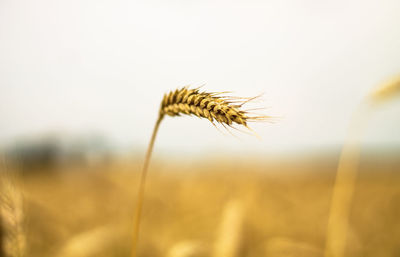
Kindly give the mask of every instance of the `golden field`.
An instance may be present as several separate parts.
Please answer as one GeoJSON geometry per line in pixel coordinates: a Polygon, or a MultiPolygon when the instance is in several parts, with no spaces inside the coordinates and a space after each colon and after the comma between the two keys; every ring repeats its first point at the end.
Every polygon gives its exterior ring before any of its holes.
{"type": "MultiPolygon", "coordinates": [[[[208,159],[170,160],[155,159],[151,165],[146,187],[145,202],[139,244],[138,255],[143,257],[224,256],[324,256],[326,230],[332,190],[338,158],[330,156],[304,156],[300,157],[271,158],[262,161],[258,158],[237,158],[221,157],[208,159]]],[[[141,160],[135,161],[113,161],[106,164],[91,166],[62,167],[55,171],[19,176],[16,184],[23,194],[24,228],[27,244],[27,256],[37,257],[56,256],[129,256],[130,250],[133,218],[141,160]]],[[[349,236],[347,243],[346,256],[398,256],[400,252],[399,240],[400,236],[400,161],[394,157],[383,159],[379,158],[363,157],[359,172],[350,219],[349,236]]]]}

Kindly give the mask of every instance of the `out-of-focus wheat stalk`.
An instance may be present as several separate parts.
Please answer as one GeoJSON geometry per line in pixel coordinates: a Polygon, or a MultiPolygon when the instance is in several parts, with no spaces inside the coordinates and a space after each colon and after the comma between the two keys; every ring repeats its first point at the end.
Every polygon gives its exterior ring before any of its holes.
{"type": "Polygon", "coordinates": [[[355,113],[352,119],[348,133],[347,139],[342,149],[337,170],[335,182],[332,195],[330,211],[328,222],[325,256],[328,257],[339,257],[343,256],[346,244],[348,224],[348,219],[357,176],[357,172],[359,160],[359,143],[365,120],[364,121],[365,116],[363,110],[359,109],[355,113]]]}
{"type": "Polygon", "coordinates": [[[319,257],[323,255],[323,249],[319,249],[319,248],[307,242],[303,242],[289,237],[272,237],[266,242],[265,247],[265,256],[282,257],[319,257]]]}
{"type": "Polygon", "coordinates": [[[5,161],[4,158],[1,162],[0,179],[0,218],[2,230],[2,235],[1,239],[2,249],[4,252],[4,256],[9,257],[21,257],[25,255],[26,247],[26,242],[25,233],[23,225],[24,216],[22,195],[11,179],[11,176],[6,169],[5,161]]]}
{"type": "Polygon", "coordinates": [[[237,200],[233,200],[227,203],[224,210],[217,240],[214,247],[213,257],[235,257],[240,256],[240,253],[241,241],[244,210],[241,202],[237,200]]]}
{"type": "Polygon", "coordinates": [[[206,256],[204,247],[201,243],[194,241],[190,241],[184,240],[186,241],[182,241],[175,244],[170,248],[168,252],[167,257],[195,257],[206,256]]]}
{"type": "Polygon", "coordinates": [[[357,177],[357,172],[359,161],[360,150],[359,150],[362,133],[367,124],[367,120],[369,111],[376,107],[376,104],[389,100],[394,96],[400,94],[400,77],[396,77],[388,82],[384,83],[374,90],[357,109],[354,114],[350,123],[347,139],[343,147],[339,161],[335,182],[332,195],[331,204],[328,222],[325,253],[325,257],[340,257],[344,256],[345,252],[349,218],[351,205],[357,177]],[[369,109],[364,108],[369,106],[369,109]]]}
{"type": "Polygon", "coordinates": [[[377,103],[384,102],[396,96],[400,96],[400,75],[389,80],[381,85],[371,92],[368,99],[370,103],[377,103]]]}
{"type": "Polygon", "coordinates": [[[140,178],[138,192],[134,224],[132,246],[131,256],[135,257],[137,252],[137,246],[140,224],[145,188],[145,184],[148,167],[157,133],[159,126],[165,115],[173,116],[188,115],[193,115],[202,118],[208,119],[214,126],[216,122],[222,125],[231,127],[235,124],[243,126],[250,129],[246,123],[253,121],[265,121],[271,117],[260,115],[252,115],[240,108],[245,104],[255,98],[242,98],[223,96],[223,92],[201,92],[199,88],[191,89],[186,87],[176,90],[164,95],[159,111],[159,113],[152,135],[146,154],[144,163],[140,178]]]}
{"type": "Polygon", "coordinates": [[[84,257],[97,256],[103,252],[105,247],[110,245],[116,241],[115,237],[116,233],[115,229],[109,226],[103,226],[92,229],[76,235],[67,241],[60,251],[56,256],[61,257],[84,257]]]}

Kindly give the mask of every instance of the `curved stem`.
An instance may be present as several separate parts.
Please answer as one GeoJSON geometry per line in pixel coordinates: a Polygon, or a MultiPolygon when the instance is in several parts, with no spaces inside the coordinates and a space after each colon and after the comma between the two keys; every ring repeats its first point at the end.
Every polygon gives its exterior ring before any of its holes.
{"type": "Polygon", "coordinates": [[[360,141],[364,127],[366,126],[367,111],[360,105],[353,115],[350,125],[346,141],[342,149],[339,161],[334,184],[333,189],[330,209],[328,218],[328,222],[326,240],[325,257],[343,257],[345,254],[346,243],[348,232],[350,211],[352,203],[354,191],[355,191],[360,154],[360,141]]]}
{"type": "Polygon", "coordinates": [[[132,244],[131,257],[136,257],[137,251],[137,247],[139,235],[141,216],[143,204],[145,189],[145,185],[147,173],[148,168],[150,159],[152,154],[152,151],[157,133],[160,124],[163,118],[163,115],[159,115],[155,125],[149,145],[147,151],[139,183],[138,193],[136,207],[134,224],[133,233],[132,244]]]}

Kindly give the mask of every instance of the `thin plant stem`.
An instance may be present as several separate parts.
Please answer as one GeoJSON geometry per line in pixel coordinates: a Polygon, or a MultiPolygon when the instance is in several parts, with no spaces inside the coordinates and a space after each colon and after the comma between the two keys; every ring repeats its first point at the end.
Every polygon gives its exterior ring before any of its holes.
{"type": "Polygon", "coordinates": [[[367,114],[362,104],[355,112],[351,120],[347,138],[341,152],[334,185],[332,195],[330,210],[328,218],[328,223],[326,239],[325,257],[343,257],[345,253],[346,243],[348,231],[350,211],[357,178],[357,172],[359,164],[360,154],[360,141],[364,127],[365,129],[367,114]]]}
{"type": "Polygon", "coordinates": [[[163,118],[163,114],[160,114],[156,122],[149,145],[147,151],[143,167],[140,178],[138,191],[136,207],[133,228],[133,235],[132,242],[131,257],[137,257],[137,247],[138,243],[140,226],[142,210],[144,199],[145,190],[145,186],[148,168],[151,157],[154,144],[158,130],[160,124],[163,118]]]}

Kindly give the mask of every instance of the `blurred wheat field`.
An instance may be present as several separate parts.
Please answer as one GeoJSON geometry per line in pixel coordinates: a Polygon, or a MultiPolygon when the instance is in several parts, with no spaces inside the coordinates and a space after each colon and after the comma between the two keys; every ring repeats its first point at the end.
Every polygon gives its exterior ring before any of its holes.
{"type": "MultiPolygon", "coordinates": [[[[270,161],[244,158],[240,160],[222,159],[204,162],[197,160],[178,162],[171,160],[156,160],[151,167],[146,193],[138,256],[166,256],[170,257],[199,256],[239,256],[323,256],[328,215],[337,159],[333,157],[312,157],[270,161]]],[[[25,225],[27,233],[27,256],[128,256],[130,249],[131,224],[140,166],[140,162],[132,164],[123,160],[105,165],[90,167],[61,168],[57,171],[21,176],[17,182],[24,196],[25,225]]],[[[350,218],[350,232],[347,245],[346,256],[398,256],[400,252],[398,241],[400,237],[400,173],[400,160],[393,157],[384,159],[374,158],[363,158],[361,165],[350,218]]]]}

